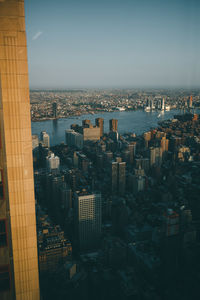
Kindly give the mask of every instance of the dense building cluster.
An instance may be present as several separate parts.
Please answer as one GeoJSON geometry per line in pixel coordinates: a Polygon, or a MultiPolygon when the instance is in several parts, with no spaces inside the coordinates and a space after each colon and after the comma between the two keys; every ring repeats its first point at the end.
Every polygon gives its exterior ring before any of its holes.
{"type": "MultiPolygon", "coordinates": [[[[195,280],[200,273],[198,252],[200,245],[200,208],[198,198],[199,193],[200,163],[200,126],[199,115],[187,114],[175,116],[173,120],[164,121],[159,123],[158,128],[152,129],[141,136],[130,134],[119,135],[117,131],[117,120],[110,120],[110,133],[103,134],[103,120],[96,120],[96,128],[88,120],[84,120],[82,126],[72,125],[73,131],[66,131],[66,144],[57,145],[49,149],[42,139],[34,150],[36,194],[39,203],[47,209],[49,215],[55,224],[60,224],[64,231],[67,238],[71,240],[73,251],[73,260],[81,274],[80,281],[84,280],[90,287],[86,292],[82,284],[71,289],[71,297],[78,293],[83,293],[87,299],[133,299],[176,299],[180,297],[188,300],[188,295],[197,293],[198,287],[195,280]],[[98,128],[102,134],[90,139],[83,139],[81,144],[73,142],[70,136],[76,133],[84,136],[84,128],[90,130],[98,128]],[[49,157],[59,157],[60,163],[56,171],[50,170],[48,162],[49,157]],[[183,281],[187,281],[187,285],[182,286],[183,281]]],[[[64,269],[53,273],[49,280],[58,281],[64,269]]],[[[67,255],[65,267],[72,261],[72,256],[67,255]]],[[[68,285],[62,287],[63,293],[68,285]]]]}
{"type": "Polygon", "coordinates": [[[72,252],[72,247],[69,241],[65,239],[64,234],[59,225],[53,225],[48,216],[38,205],[37,208],[37,218],[38,240],[38,244],[39,264],[40,272],[50,272],[54,271],[58,268],[59,264],[62,264],[65,260],[65,258],[70,259],[72,252]]]}
{"type": "Polygon", "coordinates": [[[185,110],[192,109],[200,106],[200,96],[199,89],[188,90],[186,89],[112,89],[103,90],[99,89],[95,90],[89,89],[79,90],[73,89],[75,90],[60,90],[50,91],[46,90],[38,91],[31,91],[30,95],[31,99],[31,113],[32,121],[40,121],[50,119],[64,118],[74,116],[79,116],[83,114],[91,114],[118,111],[127,111],[144,109],[146,111],[152,111],[156,110],[163,111],[169,111],[170,109],[181,108],[185,110]]]}

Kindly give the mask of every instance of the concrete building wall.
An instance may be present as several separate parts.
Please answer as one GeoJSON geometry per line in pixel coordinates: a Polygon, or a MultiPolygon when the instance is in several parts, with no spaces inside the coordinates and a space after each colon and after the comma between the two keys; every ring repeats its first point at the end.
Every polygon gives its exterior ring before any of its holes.
{"type": "Polygon", "coordinates": [[[16,0],[1,0],[0,3],[0,128],[1,138],[0,161],[0,168],[3,175],[3,181],[4,197],[0,201],[0,221],[5,220],[7,241],[6,245],[0,248],[0,271],[9,269],[10,277],[10,286],[5,290],[0,292],[0,300],[12,299],[23,300],[36,300],[40,299],[39,290],[38,265],[36,231],[35,204],[34,194],[33,171],[31,126],[28,76],[27,53],[24,11],[24,1],[16,0]]]}
{"type": "Polygon", "coordinates": [[[98,127],[95,127],[91,128],[83,128],[83,137],[84,141],[90,140],[91,141],[95,141],[100,140],[100,128],[98,127]]]}
{"type": "Polygon", "coordinates": [[[66,144],[70,146],[74,146],[80,149],[84,148],[83,147],[83,135],[73,130],[66,130],[65,133],[66,140],[66,144]]]}

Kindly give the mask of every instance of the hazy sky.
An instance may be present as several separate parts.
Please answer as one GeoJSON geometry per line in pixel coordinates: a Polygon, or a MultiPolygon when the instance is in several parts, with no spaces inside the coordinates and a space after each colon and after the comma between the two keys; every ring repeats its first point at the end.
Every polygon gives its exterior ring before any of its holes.
{"type": "Polygon", "coordinates": [[[200,86],[200,0],[194,0],[92,0],[25,0],[28,47],[30,87],[35,88],[115,87],[132,87],[151,86],[155,87],[178,86],[187,87],[200,86]]]}

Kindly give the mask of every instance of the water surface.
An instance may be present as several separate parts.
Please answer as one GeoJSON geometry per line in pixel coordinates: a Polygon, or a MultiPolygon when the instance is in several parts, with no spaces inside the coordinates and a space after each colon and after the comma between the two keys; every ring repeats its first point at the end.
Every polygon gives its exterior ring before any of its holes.
{"type": "Polygon", "coordinates": [[[65,130],[70,128],[70,125],[74,123],[81,125],[82,124],[82,120],[87,119],[91,120],[92,123],[95,124],[95,118],[99,117],[104,118],[104,132],[109,132],[109,120],[113,118],[114,119],[118,119],[118,129],[119,133],[132,132],[136,133],[136,135],[142,134],[143,132],[147,131],[151,128],[157,127],[159,121],[168,119],[173,118],[174,115],[180,113],[180,110],[173,110],[166,112],[162,113],[159,111],[147,112],[140,110],[137,111],[110,112],[99,114],[88,114],[77,117],[59,119],[57,120],[50,120],[38,122],[32,122],[32,134],[36,134],[39,135],[41,131],[46,131],[50,136],[50,145],[53,146],[60,143],[65,141],[65,130]]]}

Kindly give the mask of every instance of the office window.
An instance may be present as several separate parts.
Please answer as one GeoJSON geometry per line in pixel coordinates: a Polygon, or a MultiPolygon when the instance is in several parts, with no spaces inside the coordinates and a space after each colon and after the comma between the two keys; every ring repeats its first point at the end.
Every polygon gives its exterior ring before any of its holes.
{"type": "Polygon", "coordinates": [[[6,223],[5,219],[1,219],[0,222],[0,247],[4,247],[7,246],[7,238],[6,227],[6,223]]]}
{"type": "Polygon", "coordinates": [[[3,180],[3,170],[0,169],[0,200],[4,199],[4,195],[3,180]]]}
{"type": "Polygon", "coordinates": [[[3,266],[0,266],[0,292],[9,290],[10,288],[10,277],[9,266],[7,265],[3,266]]]}

